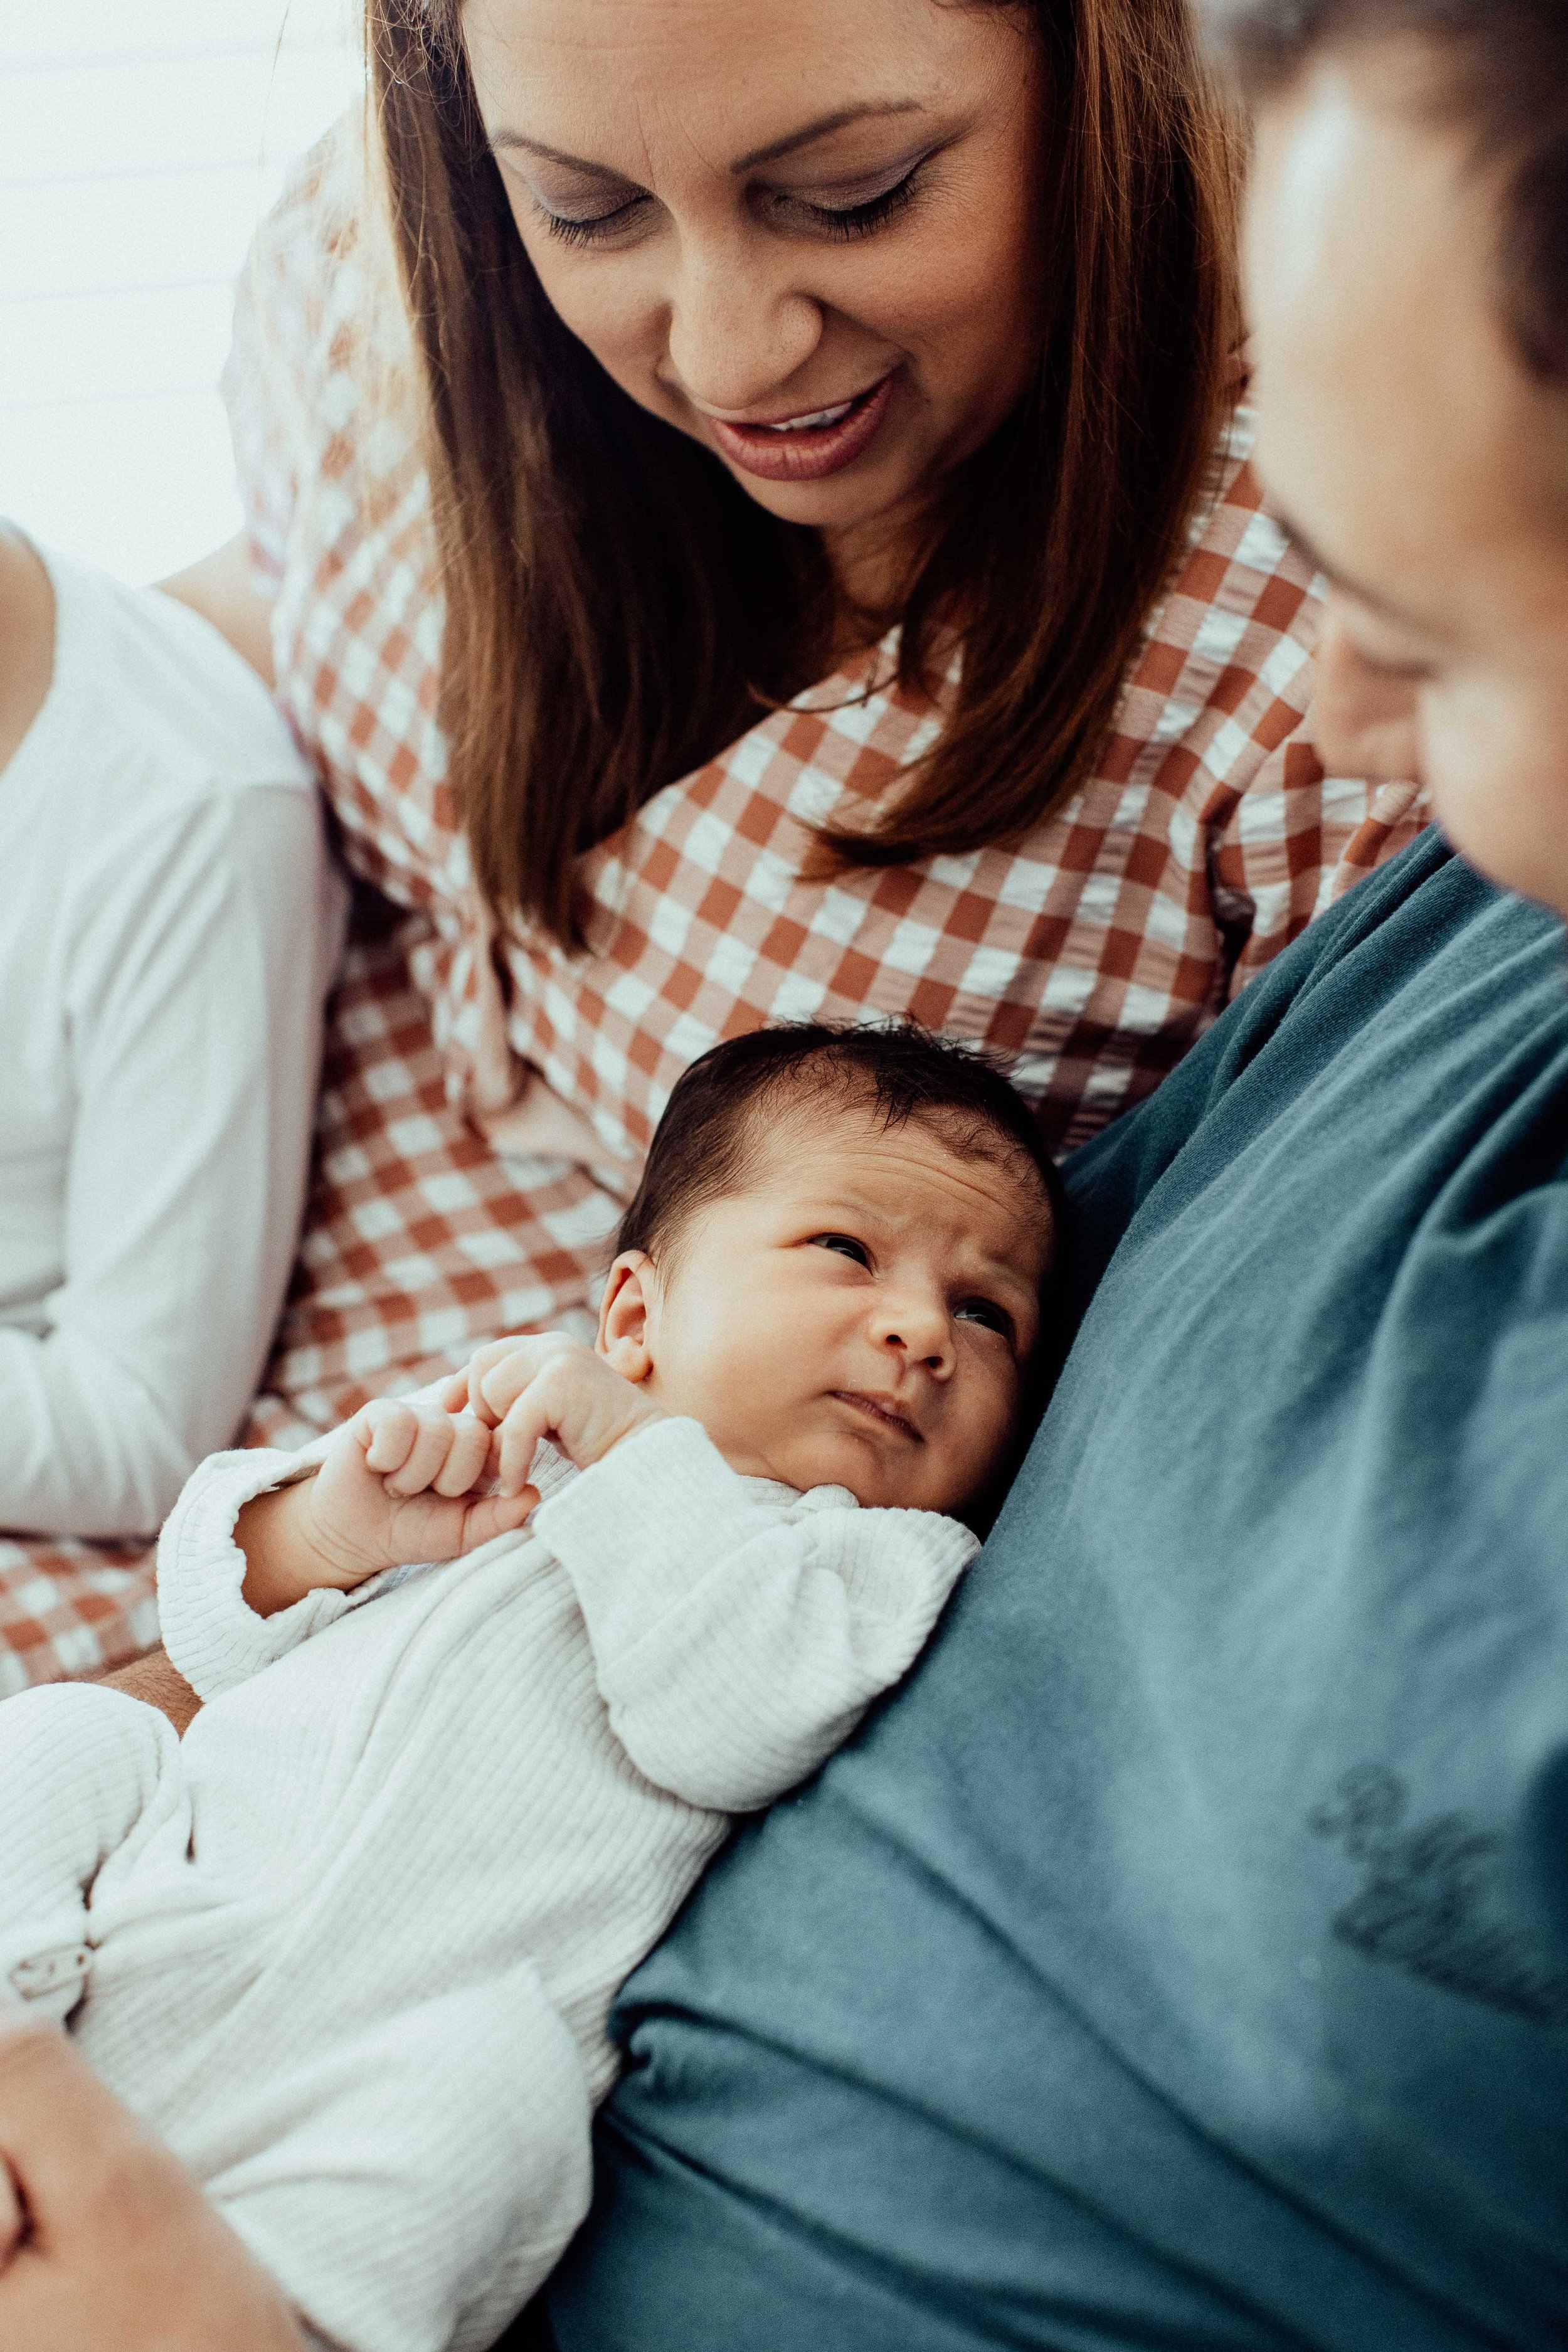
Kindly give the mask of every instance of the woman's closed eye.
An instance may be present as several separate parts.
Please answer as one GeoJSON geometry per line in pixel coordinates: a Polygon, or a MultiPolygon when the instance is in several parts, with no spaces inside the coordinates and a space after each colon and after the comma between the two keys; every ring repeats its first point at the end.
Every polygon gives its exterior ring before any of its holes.
{"type": "MultiPolygon", "coordinates": [[[[858,202],[841,205],[816,202],[802,194],[783,191],[763,191],[759,199],[765,211],[783,215],[781,225],[786,227],[803,221],[815,233],[847,240],[870,236],[893,219],[914,199],[928,158],[921,158],[889,186],[858,202]]],[[[562,242],[581,247],[614,240],[638,226],[653,199],[642,191],[629,191],[622,200],[595,212],[578,214],[557,212],[533,193],[534,208],[548,234],[562,242]]]]}
{"type": "Polygon", "coordinates": [[[796,215],[804,214],[814,229],[835,238],[850,239],[870,236],[901,213],[914,199],[921,166],[917,164],[889,187],[858,203],[842,206],[820,204],[799,197],[776,197],[773,201],[786,206],[796,215]]]}
{"type": "Polygon", "coordinates": [[[582,246],[612,239],[618,234],[635,226],[643,209],[651,200],[640,193],[628,195],[623,202],[597,214],[586,216],[572,216],[554,213],[536,197],[532,199],[538,215],[548,234],[565,244],[582,246]]]}

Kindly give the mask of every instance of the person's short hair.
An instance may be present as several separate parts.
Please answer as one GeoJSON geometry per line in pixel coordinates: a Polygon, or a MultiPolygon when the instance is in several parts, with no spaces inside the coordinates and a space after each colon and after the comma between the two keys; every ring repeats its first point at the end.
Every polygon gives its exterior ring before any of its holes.
{"type": "Polygon", "coordinates": [[[1415,37],[1431,46],[1439,71],[1437,89],[1443,111],[1472,132],[1478,161],[1502,166],[1504,178],[1498,277],[1501,313],[1521,359],[1539,379],[1568,385],[1568,11],[1560,0],[1201,0],[1210,33],[1251,97],[1265,98],[1289,82],[1319,50],[1394,37],[1415,37]]]}
{"type": "Polygon", "coordinates": [[[930,1126],[957,1150],[1017,1174],[1036,1186],[1052,1230],[1051,1287],[1058,1270],[1065,1209],[1062,1183],[1029,1106],[994,1058],[905,1021],[896,1024],[782,1024],[764,1026],[719,1044],[690,1066],[677,1083],[654,1137],[639,1186],[616,1237],[617,1251],[640,1250],[657,1262],[669,1255],[693,1215],[716,1201],[742,1192],[773,1119],[819,1103],[832,1109],[861,1108],[887,1129],[915,1120],[930,1126]]]}

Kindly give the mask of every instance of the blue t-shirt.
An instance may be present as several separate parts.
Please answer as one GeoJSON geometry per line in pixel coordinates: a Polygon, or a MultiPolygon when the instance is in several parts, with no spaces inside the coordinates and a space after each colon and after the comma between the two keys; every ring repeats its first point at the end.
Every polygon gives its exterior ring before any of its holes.
{"type": "Polygon", "coordinates": [[[1561,2348],[1568,2337],[1568,982],[1559,924],[1481,882],[1431,834],[1326,917],[1224,1019],[1153,1098],[1071,1163],[1084,1318],[1051,1408],[997,1528],[909,1685],[805,1790],[742,1833],[619,2005],[630,2069],[602,2123],[596,2208],[552,2297],[561,2352],[962,2352],[997,2345],[1078,2352],[1561,2348]]]}

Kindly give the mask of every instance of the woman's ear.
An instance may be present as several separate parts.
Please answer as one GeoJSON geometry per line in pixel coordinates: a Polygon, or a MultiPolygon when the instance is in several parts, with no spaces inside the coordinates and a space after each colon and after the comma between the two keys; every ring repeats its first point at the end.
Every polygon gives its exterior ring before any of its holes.
{"type": "Polygon", "coordinates": [[[597,1351],[625,1378],[637,1384],[646,1381],[654,1370],[651,1344],[651,1319],[656,1277],[653,1261],[645,1252],[632,1250],[617,1255],[610,1270],[600,1308],[597,1351]]]}

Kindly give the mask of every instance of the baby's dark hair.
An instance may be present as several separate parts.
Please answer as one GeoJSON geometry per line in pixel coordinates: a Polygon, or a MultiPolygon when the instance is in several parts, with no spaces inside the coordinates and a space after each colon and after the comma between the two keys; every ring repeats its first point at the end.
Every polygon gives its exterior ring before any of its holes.
{"type": "Polygon", "coordinates": [[[961,1152],[1023,1173],[1037,1184],[1053,1234],[1051,1286],[1056,1284],[1065,1213],[1064,1188],[1028,1105],[996,1060],[910,1022],[879,1026],[795,1023],[765,1026],[721,1043],[697,1060],[678,1081],[655,1135],[639,1187],[617,1232],[616,1250],[641,1250],[658,1262],[697,1211],[743,1188],[763,1120],[769,1114],[819,1099],[842,1108],[863,1106],[886,1129],[917,1119],[933,1127],[961,1152]]]}

